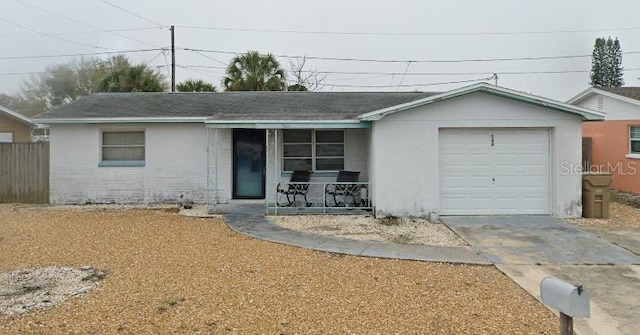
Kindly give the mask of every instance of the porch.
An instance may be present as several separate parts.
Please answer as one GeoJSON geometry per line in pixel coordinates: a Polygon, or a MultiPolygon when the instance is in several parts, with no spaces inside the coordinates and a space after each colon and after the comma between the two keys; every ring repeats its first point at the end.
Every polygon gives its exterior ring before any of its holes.
{"type": "Polygon", "coordinates": [[[319,213],[336,214],[360,213],[372,210],[371,187],[368,180],[368,150],[369,124],[351,121],[329,122],[287,122],[238,123],[212,120],[207,122],[207,171],[206,206],[209,213],[223,213],[226,204],[249,202],[253,204],[257,202],[263,205],[266,214],[315,214],[319,213]],[[349,182],[337,182],[338,172],[342,170],[359,172],[359,178],[349,182]],[[311,171],[310,179],[303,182],[291,182],[291,176],[294,170],[311,171]]]}

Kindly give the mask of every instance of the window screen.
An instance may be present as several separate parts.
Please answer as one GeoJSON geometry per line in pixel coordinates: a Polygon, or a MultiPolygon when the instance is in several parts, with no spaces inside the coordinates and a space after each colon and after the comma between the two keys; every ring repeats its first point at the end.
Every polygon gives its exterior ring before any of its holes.
{"type": "Polygon", "coordinates": [[[144,131],[132,131],[130,132],[103,132],[102,141],[102,161],[145,161],[145,135],[144,131]]]}
{"type": "Polygon", "coordinates": [[[283,161],[284,171],[302,170],[317,171],[336,171],[344,169],[344,130],[283,130],[283,161]]]}

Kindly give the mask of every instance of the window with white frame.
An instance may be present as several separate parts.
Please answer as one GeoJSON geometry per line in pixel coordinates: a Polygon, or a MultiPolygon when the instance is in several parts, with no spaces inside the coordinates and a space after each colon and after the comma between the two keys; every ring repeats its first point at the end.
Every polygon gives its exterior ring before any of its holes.
{"type": "Polygon", "coordinates": [[[344,169],[344,130],[283,130],[283,171],[301,170],[318,171],[338,171],[344,169]]]}
{"type": "Polygon", "coordinates": [[[640,126],[630,126],[629,134],[630,144],[630,153],[633,154],[640,154],[640,126]]]}
{"type": "Polygon", "coordinates": [[[131,162],[144,163],[145,157],[145,131],[102,131],[102,162],[127,163],[131,162]]]}
{"type": "Polygon", "coordinates": [[[6,132],[0,131],[0,143],[9,143],[13,142],[13,132],[6,132]]]}

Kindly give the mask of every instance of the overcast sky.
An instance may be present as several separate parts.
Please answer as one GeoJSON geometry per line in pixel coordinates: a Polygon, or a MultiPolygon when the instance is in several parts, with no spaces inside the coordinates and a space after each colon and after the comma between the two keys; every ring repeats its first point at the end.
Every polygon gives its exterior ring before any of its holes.
{"type": "MultiPolygon", "coordinates": [[[[80,56],[29,58],[21,57],[86,54],[119,51],[168,48],[170,41],[169,25],[176,25],[177,79],[196,78],[215,83],[219,88],[224,68],[235,52],[244,52],[251,49],[276,54],[284,68],[288,68],[289,56],[360,59],[356,61],[310,59],[308,68],[329,72],[324,91],[443,91],[466,85],[498,73],[498,85],[565,101],[589,85],[590,57],[578,57],[529,60],[469,61],[499,59],[590,55],[596,36],[618,37],[621,42],[626,86],[640,86],[640,1],[545,0],[389,1],[370,0],[272,1],[135,0],[2,0],[0,42],[0,92],[10,93],[18,90],[27,73],[41,72],[50,64],[67,62],[80,56]],[[365,59],[398,62],[366,62],[365,59]],[[535,73],[531,72],[565,72],[561,73],[535,73]],[[183,48],[209,51],[190,51],[183,48]]],[[[127,53],[134,62],[146,62],[168,75],[169,53],[157,50],[127,53]]]]}

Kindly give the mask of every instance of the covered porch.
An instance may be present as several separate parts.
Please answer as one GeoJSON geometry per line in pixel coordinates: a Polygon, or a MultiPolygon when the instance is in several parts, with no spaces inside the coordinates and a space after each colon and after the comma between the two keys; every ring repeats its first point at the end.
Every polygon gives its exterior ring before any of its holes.
{"type": "Polygon", "coordinates": [[[228,204],[243,203],[259,203],[264,205],[265,214],[359,213],[372,210],[371,187],[369,180],[369,153],[370,123],[356,120],[326,121],[236,121],[211,119],[206,121],[207,135],[207,174],[206,205],[208,213],[222,213],[228,204]],[[302,180],[294,174],[306,171],[310,177],[302,180]],[[350,175],[350,179],[344,179],[344,175],[350,175]]]}

